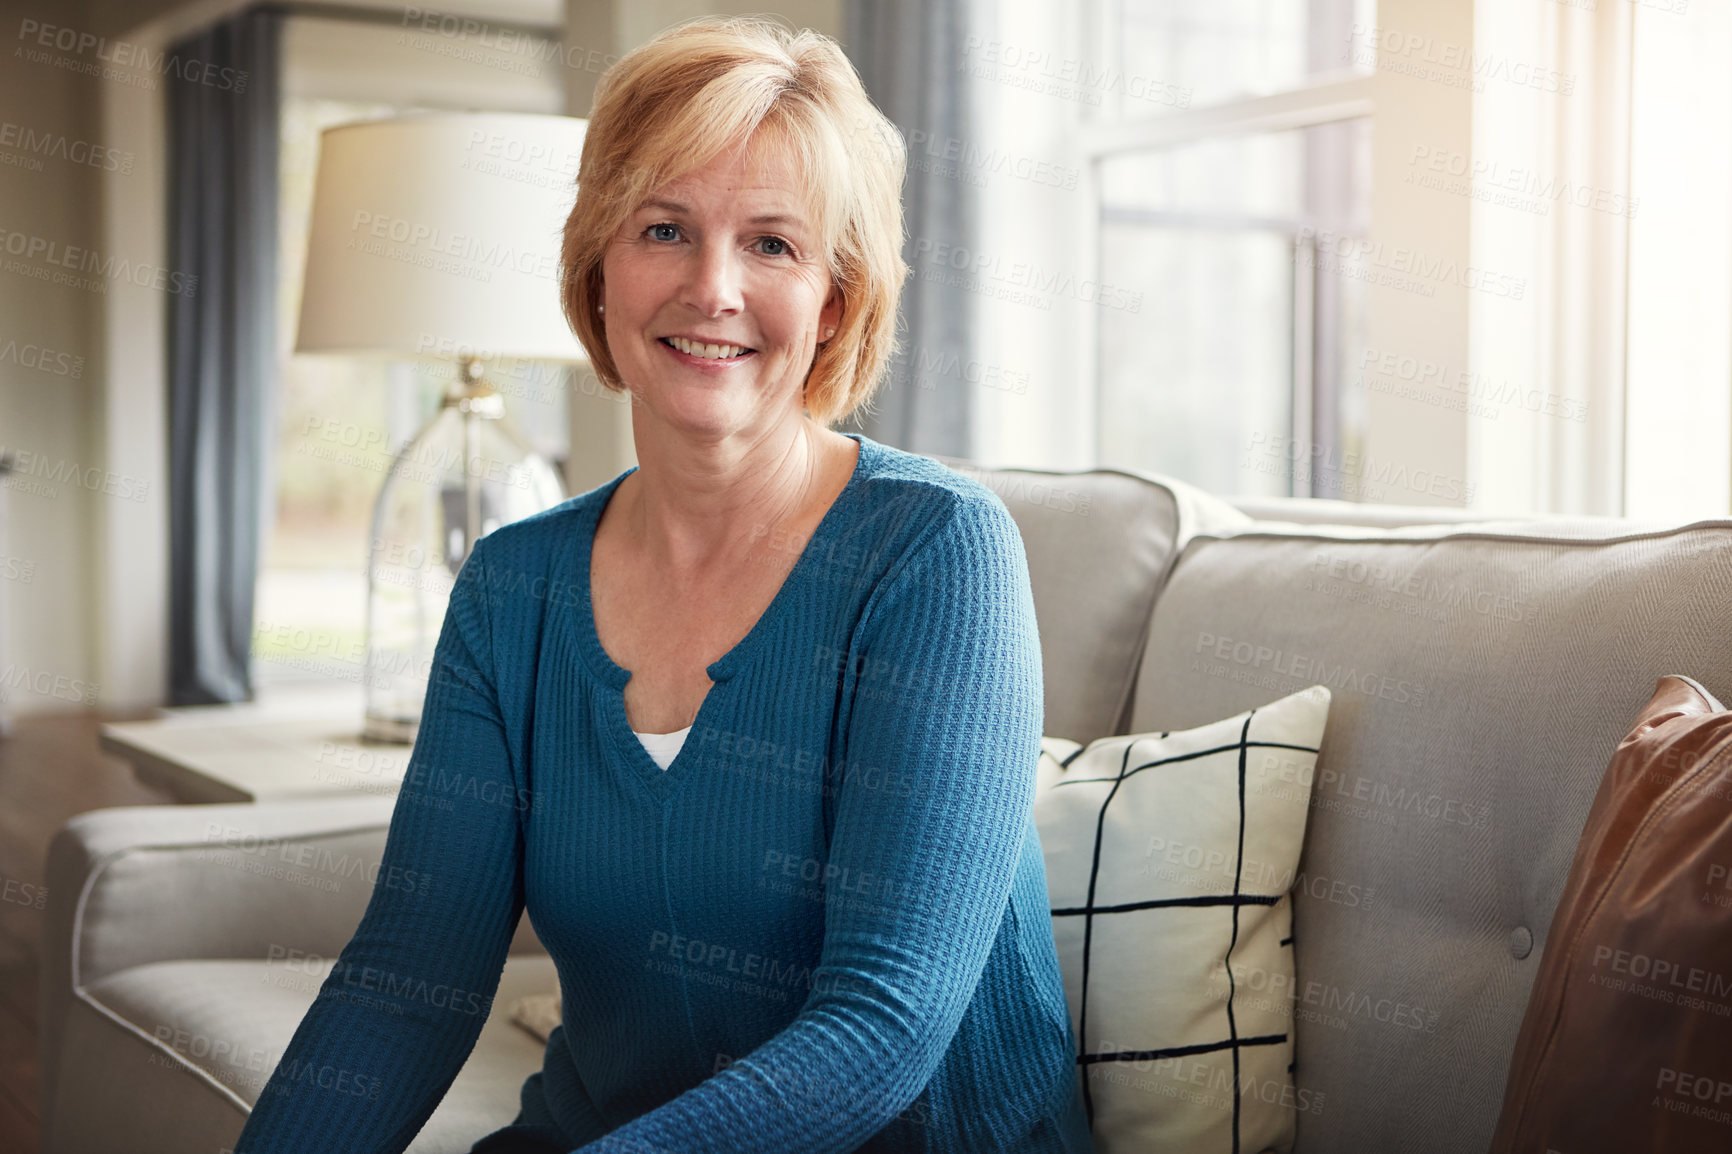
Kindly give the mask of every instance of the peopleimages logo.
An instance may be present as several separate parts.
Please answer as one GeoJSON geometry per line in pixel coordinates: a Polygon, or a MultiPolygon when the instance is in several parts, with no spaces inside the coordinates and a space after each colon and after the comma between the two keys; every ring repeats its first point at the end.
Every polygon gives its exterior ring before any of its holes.
{"type": "Polygon", "coordinates": [[[1050,310],[1054,298],[1071,298],[1083,303],[1135,313],[1140,311],[1144,294],[1025,261],[1007,260],[1001,255],[922,237],[915,239],[912,251],[914,264],[921,267],[922,279],[950,284],[1007,301],[1050,310]]]}
{"type": "Polygon", "coordinates": [[[1390,601],[1379,599],[1373,603],[1386,606],[1397,598],[1409,603],[1473,612],[1494,620],[1512,622],[1533,621],[1540,611],[1537,604],[1494,589],[1474,587],[1470,582],[1417,571],[1409,567],[1392,567],[1355,556],[1323,552],[1314,557],[1301,587],[1327,593],[1332,585],[1360,586],[1371,593],[1389,595],[1390,601]]]}
{"type": "Polygon", "coordinates": [[[85,705],[95,705],[99,692],[99,685],[66,675],[14,663],[0,669],[0,702],[7,699],[9,691],[22,690],[37,695],[85,705]]]}
{"type": "Polygon", "coordinates": [[[1562,203],[1614,216],[1635,217],[1640,200],[1620,191],[1540,173],[1532,167],[1510,165],[1496,159],[1468,156],[1457,151],[1424,145],[1414,145],[1409,158],[1409,172],[1403,181],[1417,186],[1464,195],[1478,200],[1547,215],[1551,204],[1562,203]]]}
{"type": "Polygon", "coordinates": [[[1257,670],[1264,670],[1283,676],[1322,683],[1334,688],[1351,688],[1366,695],[1405,704],[1423,704],[1425,693],[1423,686],[1320,657],[1253,643],[1200,631],[1193,653],[1257,670]]]}
{"type": "Polygon", "coordinates": [[[197,275],[113,256],[104,257],[95,250],[39,236],[0,227],[0,253],[21,259],[6,262],[4,270],[59,284],[65,284],[89,291],[106,292],[106,281],[125,281],[139,286],[191,297],[197,293],[197,275]],[[33,267],[21,261],[43,261],[49,268],[33,267]],[[89,277],[74,274],[95,274],[89,277]]]}
{"type": "Polygon", "coordinates": [[[1349,34],[1350,57],[1356,64],[1407,74],[1483,93],[1488,80],[1565,96],[1575,93],[1576,77],[1495,51],[1480,51],[1465,43],[1438,39],[1428,34],[1356,23],[1349,34]]]}
{"type": "Polygon", "coordinates": [[[972,358],[965,359],[955,352],[944,350],[930,350],[924,346],[916,346],[907,356],[917,387],[935,390],[941,378],[1022,395],[1027,392],[1030,379],[1029,373],[972,358]]]}
{"type": "Polygon", "coordinates": [[[440,54],[490,66],[535,77],[542,75],[536,63],[554,63],[572,70],[601,73],[614,63],[619,57],[576,44],[552,39],[517,28],[500,26],[447,12],[406,5],[400,26],[420,35],[406,41],[411,47],[424,48],[436,37],[448,42],[444,49],[435,48],[440,54]],[[491,61],[484,55],[463,50],[471,46],[501,54],[523,57],[522,61],[491,61]]]}
{"type": "MultiPolygon", "coordinates": [[[[11,452],[12,467],[0,482],[1,487],[53,498],[59,495],[56,486],[63,484],[81,488],[126,500],[141,502],[148,496],[149,482],[95,466],[85,466],[60,458],[50,458],[39,452],[18,448],[11,452]]],[[[8,455],[5,445],[0,444],[0,458],[8,455]]]]}
{"type": "Polygon", "coordinates": [[[1366,452],[1346,450],[1297,437],[1254,431],[1250,437],[1242,467],[1260,472],[1291,476],[1295,482],[1315,484],[1321,495],[1334,495],[1332,489],[1359,493],[1369,500],[1380,500],[1387,489],[1405,490],[1451,501],[1472,502],[1476,485],[1459,477],[1423,468],[1417,468],[1366,452]]]}
{"type": "Polygon", "coordinates": [[[1725,1125],[1732,1124],[1732,1111],[1722,1108],[1732,1097],[1732,1083],[1713,1074],[1692,1073],[1670,1067],[1659,1067],[1655,1087],[1658,1092],[1654,1104],[1669,1112],[1685,1115],[1725,1125]]]}
{"type": "Polygon", "coordinates": [[[351,222],[352,235],[346,246],[366,253],[489,282],[492,269],[506,269],[552,281],[557,280],[557,252],[520,250],[473,235],[454,232],[402,218],[357,209],[351,222]]]}
{"type": "Polygon", "coordinates": [[[73,165],[86,166],[126,175],[133,171],[135,160],[133,153],[74,139],[51,131],[40,131],[9,121],[0,121],[0,147],[19,150],[31,156],[62,160],[73,165]]]}
{"type": "Polygon", "coordinates": [[[1377,273],[1389,274],[1391,286],[1424,290],[1424,295],[1434,295],[1436,284],[1456,286],[1519,302],[1525,298],[1526,280],[1522,278],[1403,246],[1390,246],[1363,236],[1308,225],[1300,227],[1298,239],[1314,243],[1316,265],[1324,271],[1375,281],[1377,273]]]}
{"type": "Polygon", "coordinates": [[[1649,981],[1679,991],[1722,999],[1732,998],[1732,976],[1672,960],[1602,945],[1595,947],[1591,963],[1594,969],[1606,968],[1613,973],[1649,981]]]}
{"type": "Polygon", "coordinates": [[[1516,409],[1584,424],[1587,418],[1587,402],[1497,379],[1472,369],[1453,371],[1437,361],[1368,346],[1359,358],[1360,378],[1370,389],[1495,419],[1503,409],[1516,409]]]}
{"type": "Polygon", "coordinates": [[[978,79],[991,79],[1007,85],[1092,106],[1101,105],[1105,93],[1174,108],[1189,108],[1193,89],[1074,57],[1055,56],[1048,48],[1024,46],[971,34],[964,42],[962,69],[978,79]]]}
{"type": "Polygon", "coordinates": [[[7,339],[0,347],[0,363],[12,363],[48,374],[75,379],[81,379],[85,364],[85,357],[55,350],[33,343],[20,343],[14,339],[7,339]]]}
{"type": "Polygon", "coordinates": [[[1037,184],[1053,186],[1067,191],[1077,189],[1081,169],[1006,151],[961,138],[935,135],[923,129],[914,129],[908,135],[908,150],[911,158],[951,164],[986,175],[1007,176],[1037,184]]]}
{"type": "Polygon", "coordinates": [[[153,50],[146,45],[110,38],[27,18],[21,20],[17,39],[26,45],[16,48],[13,57],[154,89],[154,76],[173,76],[183,81],[241,94],[247,91],[249,72],[171,53],[153,50]],[[97,63],[78,60],[87,55],[97,63]],[[57,58],[52,52],[69,54],[57,58]]]}

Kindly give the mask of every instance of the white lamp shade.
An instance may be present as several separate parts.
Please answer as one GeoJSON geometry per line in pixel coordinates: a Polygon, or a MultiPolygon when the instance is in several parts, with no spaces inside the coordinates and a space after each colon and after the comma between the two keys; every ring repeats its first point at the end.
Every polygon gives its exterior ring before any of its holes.
{"type": "Polygon", "coordinates": [[[336,126],[322,133],[298,337],[298,352],[379,352],[445,358],[466,355],[573,361],[586,359],[561,312],[558,273],[562,229],[575,197],[585,120],[551,115],[454,113],[421,115],[336,126]]]}

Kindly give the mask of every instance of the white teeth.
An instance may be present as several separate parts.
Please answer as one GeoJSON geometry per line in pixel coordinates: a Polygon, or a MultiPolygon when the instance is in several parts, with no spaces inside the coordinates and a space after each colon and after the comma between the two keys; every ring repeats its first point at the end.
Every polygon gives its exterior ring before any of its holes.
{"type": "Polygon", "coordinates": [[[689,355],[706,359],[728,359],[742,355],[750,350],[740,346],[709,344],[694,342],[682,337],[667,338],[667,342],[680,351],[689,355]]]}

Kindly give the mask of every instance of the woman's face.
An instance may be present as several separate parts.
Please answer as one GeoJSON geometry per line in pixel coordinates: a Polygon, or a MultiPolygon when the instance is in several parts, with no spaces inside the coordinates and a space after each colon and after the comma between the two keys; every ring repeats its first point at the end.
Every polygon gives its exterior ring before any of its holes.
{"type": "Polygon", "coordinates": [[[724,435],[743,428],[764,427],[800,410],[801,389],[825,330],[839,323],[841,311],[803,188],[778,150],[739,148],[659,190],[627,218],[603,256],[603,315],[608,346],[623,380],[656,417],[682,427],[724,435]]]}

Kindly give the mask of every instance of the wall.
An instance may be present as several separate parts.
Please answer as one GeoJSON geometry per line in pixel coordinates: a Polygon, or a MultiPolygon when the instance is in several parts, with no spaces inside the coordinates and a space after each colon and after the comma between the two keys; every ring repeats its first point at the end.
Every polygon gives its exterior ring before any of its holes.
{"type": "MultiPolygon", "coordinates": [[[[1472,90],[1462,69],[1441,67],[1438,60],[1459,59],[1475,45],[1472,0],[1379,0],[1377,22],[1371,254],[1368,265],[1368,345],[1376,352],[1443,366],[1466,366],[1469,346],[1469,250],[1470,198],[1417,195],[1408,179],[1416,147],[1469,156],[1472,152],[1472,90]]],[[[1466,415],[1391,391],[1366,390],[1367,429],[1364,459],[1355,466],[1343,459],[1339,467],[1374,487],[1379,501],[1397,504],[1462,506],[1469,500],[1466,415]]],[[[1366,37],[1354,45],[1363,51],[1366,37]]]]}
{"type": "Polygon", "coordinates": [[[93,633],[89,609],[92,584],[92,525],[99,506],[115,499],[102,493],[102,477],[83,471],[99,462],[86,416],[102,397],[96,317],[113,279],[76,273],[85,249],[100,252],[94,217],[101,183],[100,169],[73,158],[110,162],[96,121],[101,81],[70,69],[78,61],[34,42],[43,25],[81,25],[74,6],[0,0],[0,29],[9,46],[0,63],[0,205],[0,387],[0,446],[19,455],[19,470],[0,491],[0,500],[8,505],[9,538],[0,567],[0,599],[7,615],[0,631],[0,710],[13,714],[81,708],[94,696],[93,633]]]}

